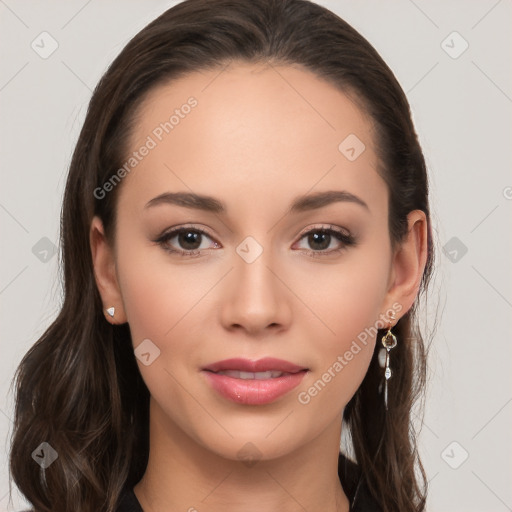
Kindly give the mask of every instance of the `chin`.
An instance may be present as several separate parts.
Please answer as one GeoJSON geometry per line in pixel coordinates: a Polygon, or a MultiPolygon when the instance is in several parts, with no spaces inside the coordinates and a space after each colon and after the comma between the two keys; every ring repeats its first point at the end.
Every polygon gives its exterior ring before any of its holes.
{"type": "Polygon", "coordinates": [[[277,459],[286,455],[294,451],[307,441],[298,437],[296,432],[290,432],[284,428],[282,432],[272,432],[269,436],[269,432],[276,427],[276,423],[270,428],[266,428],[259,431],[254,428],[242,430],[237,433],[233,432],[233,437],[226,435],[215,438],[211,436],[205,437],[200,440],[203,447],[219,456],[228,460],[246,462],[249,466],[252,461],[266,461],[277,459]]]}

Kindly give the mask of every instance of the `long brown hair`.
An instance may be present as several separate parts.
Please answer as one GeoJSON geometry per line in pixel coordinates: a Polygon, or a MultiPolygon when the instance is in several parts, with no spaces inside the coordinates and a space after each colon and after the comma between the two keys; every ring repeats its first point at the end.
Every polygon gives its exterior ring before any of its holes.
{"type": "Polygon", "coordinates": [[[105,320],[95,281],[88,233],[94,214],[102,219],[109,242],[114,240],[116,205],[120,184],[100,200],[94,192],[112,177],[126,160],[128,138],[137,119],[136,110],[150,90],[187,72],[205,69],[219,69],[233,61],[299,64],[353,97],[375,124],[380,173],[387,184],[389,195],[389,233],[394,248],[407,233],[407,213],[418,208],[426,213],[428,224],[428,257],[419,292],[413,307],[400,319],[394,330],[399,343],[392,353],[394,375],[390,382],[389,408],[386,412],[378,389],[383,377],[378,361],[379,340],[386,330],[378,331],[376,349],[364,381],[344,410],[343,421],[350,433],[354,454],[370,490],[385,511],[419,512],[425,509],[426,479],[416,447],[411,407],[423,395],[426,378],[426,347],[416,319],[420,296],[425,292],[432,272],[434,257],[426,167],[405,94],[387,65],[366,39],[333,12],[306,0],[186,0],[163,13],[134,37],[112,63],[95,88],[69,169],[61,214],[61,241],[63,272],[63,305],[57,318],[25,355],[15,374],[16,388],[15,415],[10,464],[12,479],[38,512],[112,512],[125,485],[132,487],[141,479],[147,465],[149,445],[149,393],[136,364],[128,324],[113,326],[105,320]],[[35,463],[31,454],[44,441],[55,450],[59,457],[46,469],[35,463]]]}

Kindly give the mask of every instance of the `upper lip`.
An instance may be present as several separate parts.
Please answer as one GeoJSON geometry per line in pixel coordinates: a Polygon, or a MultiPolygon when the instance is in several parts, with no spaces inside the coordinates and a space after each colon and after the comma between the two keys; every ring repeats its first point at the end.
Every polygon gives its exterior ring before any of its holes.
{"type": "Polygon", "coordinates": [[[270,357],[266,357],[255,361],[241,358],[234,358],[218,361],[203,368],[205,370],[216,372],[227,370],[236,370],[248,372],[252,372],[279,371],[289,373],[295,373],[308,369],[285,360],[270,357]]]}

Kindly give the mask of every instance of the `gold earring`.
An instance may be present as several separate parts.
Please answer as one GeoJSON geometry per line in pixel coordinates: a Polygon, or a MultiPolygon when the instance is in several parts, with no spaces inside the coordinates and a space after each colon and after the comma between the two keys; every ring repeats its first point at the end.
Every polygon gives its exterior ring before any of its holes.
{"type": "MultiPolygon", "coordinates": [[[[388,381],[391,377],[392,373],[391,369],[389,365],[390,360],[389,351],[397,345],[397,339],[395,335],[391,333],[391,329],[392,325],[390,323],[387,333],[382,337],[381,341],[386,351],[385,357],[384,384],[384,402],[386,410],[388,409],[388,381]]],[[[395,320],[395,314],[393,311],[391,315],[391,320],[395,320]]]]}

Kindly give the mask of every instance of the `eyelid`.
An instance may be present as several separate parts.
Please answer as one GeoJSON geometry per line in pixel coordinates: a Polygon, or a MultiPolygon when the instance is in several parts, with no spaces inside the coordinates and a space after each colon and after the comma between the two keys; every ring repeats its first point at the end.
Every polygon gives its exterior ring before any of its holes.
{"type": "Polygon", "coordinates": [[[309,226],[299,233],[298,237],[301,238],[305,235],[310,233],[312,231],[329,231],[331,230],[343,235],[352,236],[349,230],[340,227],[332,224],[317,224],[315,225],[309,226]]]}
{"type": "Polygon", "coordinates": [[[182,232],[187,230],[194,231],[206,236],[211,239],[217,244],[220,245],[215,239],[208,231],[203,228],[193,224],[184,224],[186,225],[181,225],[170,227],[166,229],[162,232],[155,238],[151,240],[156,243],[161,243],[166,240],[173,238],[182,232]]]}
{"type": "Polygon", "coordinates": [[[348,230],[331,224],[319,225],[310,226],[301,232],[299,236],[298,243],[300,243],[309,233],[322,232],[327,233],[336,238],[341,245],[342,246],[335,249],[317,251],[309,249],[304,250],[308,256],[315,257],[327,257],[340,254],[349,248],[358,245],[358,238],[348,230]]]}

